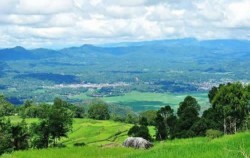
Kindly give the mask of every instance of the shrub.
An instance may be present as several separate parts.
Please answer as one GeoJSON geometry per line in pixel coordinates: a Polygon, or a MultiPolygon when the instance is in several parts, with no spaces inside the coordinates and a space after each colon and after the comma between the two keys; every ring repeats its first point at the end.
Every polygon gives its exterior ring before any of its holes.
{"type": "Polygon", "coordinates": [[[74,143],[74,146],[79,147],[81,147],[87,145],[83,142],[79,143],[74,143]]]}
{"type": "Polygon", "coordinates": [[[223,133],[221,131],[212,129],[210,129],[206,131],[206,137],[210,138],[211,139],[219,138],[219,137],[223,136],[223,133]]]}
{"type": "Polygon", "coordinates": [[[149,141],[153,140],[152,139],[151,135],[149,133],[148,127],[146,126],[142,126],[144,125],[140,126],[135,125],[129,129],[128,134],[129,136],[136,137],[141,137],[149,141]]]}
{"type": "Polygon", "coordinates": [[[88,114],[89,118],[90,118],[98,120],[108,120],[110,117],[110,113],[108,108],[108,104],[107,104],[104,102],[100,100],[93,100],[90,105],[90,107],[88,111],[88,114]]]}

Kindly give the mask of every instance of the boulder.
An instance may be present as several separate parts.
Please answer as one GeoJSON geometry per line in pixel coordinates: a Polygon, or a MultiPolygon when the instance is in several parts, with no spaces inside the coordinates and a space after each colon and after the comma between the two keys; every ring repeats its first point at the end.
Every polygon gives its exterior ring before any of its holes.
{"type": "Polygon", "coordinates": [[[153,146],[153,144],[145,139],[140,137],[131,137],[127,138],[123,143],[123,146],[128,147],[138,148],[139,150],[139,148],[143,149],[147,149],[153,146]]]}

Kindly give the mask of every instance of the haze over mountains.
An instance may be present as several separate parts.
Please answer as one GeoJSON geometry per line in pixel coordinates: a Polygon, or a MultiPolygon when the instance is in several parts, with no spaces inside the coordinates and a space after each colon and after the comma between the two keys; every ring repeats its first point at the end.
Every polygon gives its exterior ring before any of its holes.
{"type": "Polygon", "coordinates": [[[246,40],[233,40],[229,39],[221,40],[208,40],[200,41],[190,38],[185,39],[167,40],[148,41],[142,42],[121,43],[115,44],[109,44],[98,46],[90,45],[86,44],[79,47],[72,47],[66,48],[59,50],[55,50],[42,48],[34,49],[29,50],[19,46],[12,48],[0,49],[0,60],[20,60],[31,59],[33,60],[45,58],[60,57],[64,55],[74,56],[78,54],[94,55],[98,54],[100,58],[103,55],[112,55],[116,56],[129,55],[133,55],[138,57],[142,55],[146,55],[153,54],[156,56],[167,55],[172,55],[168,58],[178,57],[178,55],[187,56],[195,58],[195,57],[220,58],[232,58],[236,59],[246,60],[250,58],[249,51],[250,53],[250,41],[246,40]]]}

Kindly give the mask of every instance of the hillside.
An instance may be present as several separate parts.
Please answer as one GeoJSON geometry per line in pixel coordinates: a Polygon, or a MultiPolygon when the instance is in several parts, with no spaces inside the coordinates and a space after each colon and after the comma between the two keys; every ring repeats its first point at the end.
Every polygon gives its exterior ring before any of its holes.
{"type": "MultiPolygon", "coordinates": [[[[72,157],[76,158],[87,157],[134,157],[141,157],[174,158],[181,158],[185,157],[189,158],[201,158],[199,157],[208,158],[214,158],[212,157],[223,158],[225,157],[230,158],[238,158],[249,157],[250,153],[250,140],[249,142],[250,132],[244,133],[239,133],[235,135],[228,135],[218,139],[210,140],[206,138],[177,139],[172,141],[167,141],[156,143],[154,147],[148,150],[139,150],[128,148],[123,147],[117,144],[121,144],[123,140],[126,136],[125,135],[116,140],[116,144],[112,143],[108,142],[104,142],[95,144],[89,144],[83,147],[78,147],[56,148],[38,150],[20,151],[15,152],[11,154],[7,154],[3,155],[3,158],[39,158],[50,157],[57,158],[55,157],[65,158],[72,157]]],[[[113,132],[118,130],[123,127],[127,127],[122,124],[117,123],[113,123],[109,121],[93,121],[91,125],[89,124],[92,120],[86,120],[82,122],[79,120],[77,120],[74,129],[79,128],[79,131],[69,135],[69,141],[63,141],[69,145],[76,141],[81,141],[90,142],[94,140],[101,140],[108,137],[113,132]],[[84,134],[91,135],[87,138],[84,138],[84,134]],[[97,134],[95,137],[96,132],[103,132],[103,134],[97,134]],[[107,134],[107,129],[111,133],[107,134]]]]}

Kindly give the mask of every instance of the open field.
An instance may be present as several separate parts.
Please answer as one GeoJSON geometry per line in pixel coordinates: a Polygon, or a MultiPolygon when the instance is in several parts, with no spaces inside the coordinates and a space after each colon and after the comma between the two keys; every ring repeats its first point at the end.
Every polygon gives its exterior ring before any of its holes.
{"type": "MultiPolygon", "coordinates": [[[[208,100],[207,93],[156,93],[148,92],[144,93],[142,92],[132,91],[134,92],[126,93],[122,96],[104,97],[100,99],[102,99],[107,102],[116,104],[123,105],[130,107],[135,111],[143,111],[151,109],[158,109],[161,107],[169,104],[170,105],[176,110],[177,109],[180,102],[184,100],[184,98],[188,95],[195,97],[201,106],[201,110],[203,111],[204,109],[208,108],[209,105],[208,100]]],[[[84,93],[81,93],[83,94],[71,96],[71,99],[83,99],[81,100],[88,99],[92,99],[89,97],[84,93]]]]}

